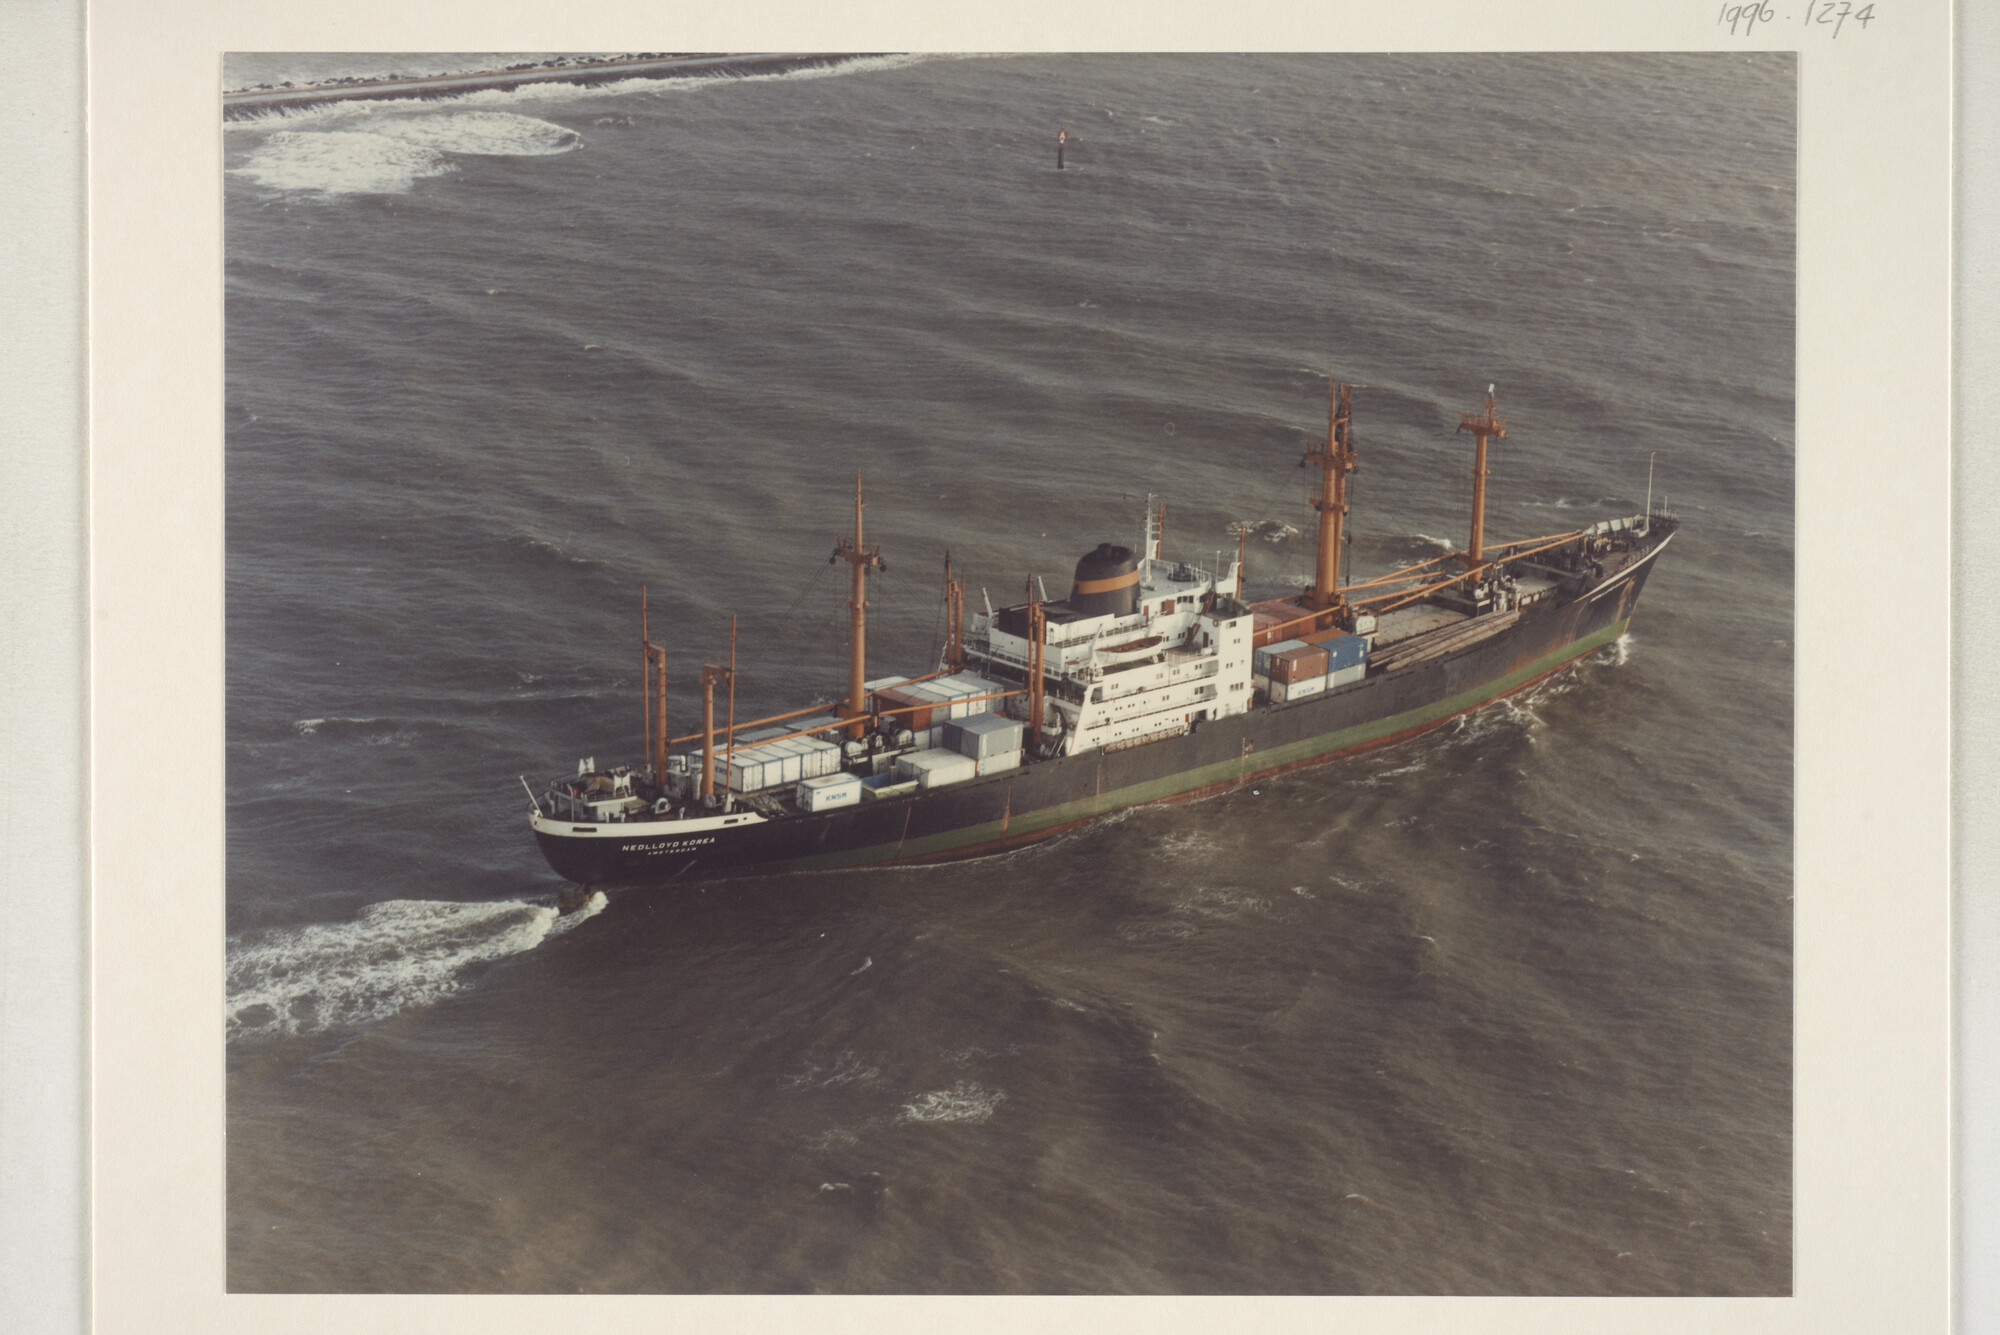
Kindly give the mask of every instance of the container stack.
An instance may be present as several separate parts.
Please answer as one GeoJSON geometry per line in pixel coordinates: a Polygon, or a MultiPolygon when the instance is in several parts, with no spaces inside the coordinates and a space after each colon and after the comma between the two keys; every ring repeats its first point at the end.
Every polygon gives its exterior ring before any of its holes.
{"type": "Polygon", "coordinates": [[[1268,696],[1273,704],[1286,703],[1325,691],[1329,655],[1323,647],[1299,642],[1286,642],[1263,651],[1268,696]]]}
{"type": "Polygon", "coordinates": [[[1281,642],[1253,652],[1253,683],[1274,705],[1300,699],[1362,679],[1366,671],[1367,637],[1350,633],[1315,644],[1299,640],[1281,642]]]}
{"type": "Polygon", "coordinates": [[[947,723],[943,729],[946,748],[976,761],[977,775],[982,776],[1020,767],[1022,753],[1023,723],[994,713],[977,713],[947,723]]]}
{"type": "Polygon", "coordinates": [[[1356,633],[1342,636],[1323,642],[1323,646],[1329,653],[1328,689],[1332,689],[1361,679],[1365,674],[1369,640],[1365,634],[1356,633]]]}
{"type": "Polygon", "coordinates": [[[718,748],[715,760],[717,783],[737,793],[748,793],[836,773],[841,768],[841,750],[837,744],[817,737],[792,737],[774,741],[793,729],[777,726],[739,735],[733,756],[724,748],[718,748]]]}
{"type": "Polygon", "coordinates": [[[885,711],[906,711],[894,715],[894,727],[912,732],[910,745],[922,750],[942,746],[945,723],[972,715],[990,712],[996,701],[973,698],[1000,693],[1006,688],[967,671],[947,677],[898,685],[874,691],[877,709],[885,711]]]}

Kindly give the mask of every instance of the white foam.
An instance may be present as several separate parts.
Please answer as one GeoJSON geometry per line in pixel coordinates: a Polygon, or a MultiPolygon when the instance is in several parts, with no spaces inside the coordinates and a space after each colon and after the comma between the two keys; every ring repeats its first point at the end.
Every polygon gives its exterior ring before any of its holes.
{"type": "Polygon", "coordinates": [[[1252,521],[1233,521],[1224,527],[1230,537],[1250,536],[1258,537],[1269,543],[1278,544],[1298,536],[1300,530],[1294,526],[1281,520],[1267,519],[1252,521]]]}
{"type": "Polygon", "coordinates": [[[1004,1091],[989,1091],[973,1082],[961,1081],[948,1090],[931,1091],[920,1095],[904,1106],[898,1120],[923,1123],[984,1122],[991,1117],[999,1102],[1005,1098],[1004,1091]]]}
{"type": "Polygon", "coordinates": [[[1164,833],[1159,839],[1153,851],[1154,855],[1178,861],[1206,857],[1220,852],[1220,845],[1212,835],[1197,829],[1188,829],[1164,833]]]}
{"type": "Polygon", "coordinates": [[[365,193],[404,193],[418,180],[446,174],[456,169],[443,154],[424,146],[373,133],[353,131],[280,131],[273,133],[247,155],[242,164],[229,170],[273,190],[334,195],[365,193]]]}
{"type": "Polygon", "coordinates": [[[506,112],[475,110],[411,112],[404,103],[389,111],[378,104],[350,107],[320,119],[328,128],[304,125],[272,131],[231,172],[274,190],[323,196],[405,193],[419,180],[456,172],[453,156],[539,157],[567,153],[582,145],[582,137],[574,130],[532,117],[506,112]]]}
{"type": "Polygon", "coordinates": [[[370,127],[374,133],[444,153],[473,156],[547,156],[569,152],[581,145],[583,139],[575,130],[531,117],[496,111],[461,111],[448,113],[377,119],[370,127]]]}
{"type": "Polygon", "coordinates": [[[231,942],[226,961],[226,1034],[236,1040],[310,1033],[377,1022],[409,1007],[429,1005],[460,990],[468,967],[527,951],[602,911],[607,901],[601,891],[573,914],[560,918],[554,908],[521,901],[475,903],[397,900],[368,905],[352,923],[310,925],[245,934],[231,942]]]}

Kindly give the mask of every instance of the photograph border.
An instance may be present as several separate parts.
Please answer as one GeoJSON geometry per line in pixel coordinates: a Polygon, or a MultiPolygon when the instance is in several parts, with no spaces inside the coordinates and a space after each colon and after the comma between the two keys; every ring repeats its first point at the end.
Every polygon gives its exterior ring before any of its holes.
{"type": "MultiPolygon", "coordinates": [[[[1375,1329],[1683,1329],[1692,1318],[1715,1330],[1942,1329],[1947,1312],[1947,1051],[1948,364],[1951,69],[1948,18],[1903,15],[1893,40],[1802,48],[1800,141],[1798,746],[1795,1295],[1780,1299],[978,1299],[980,1319],[1122,1327],[1223,1317],[1299,1325],[1364,1311],[1375,1329]],[[1853,620],[1852,588],[1894,587],[1915,681],[1861,727],[1838,651],[1853,620]]],[[[468,7],[327,21],[230,5],[183,15],[118,0],[96,8],[91,45],[92,789],[99,796],[136,762],[156,771],[172,757],[177,784],[102,812],[92,831],[94,936],[94,1310],[103,1329],[264,1329],[278,1319],[303,1329],[346,1329],[359,1302],[392,1330],[474,1318],[487,1330],[579,1319],[571,1304],[590,1303],[594,1329],[648,1328],[666,1314],[724,1324],[935,1322],[950,1299],[225,1298],[221,1292],[221,1055],[215,1004],[221,993],[220,167],[217,52],[227,49],[639,49],[660,45],[657,14],[613,5],[558,19],[468,7]]],[[[1178,49],[1721,49],[1706,5],[1666,15],[1505,11],[1437,4],[1389,19],[1355,9],[1251,6],[1178,49]]],[[[676,46],[760,50],[780,30],[800,49],[1035,49],[1033,21],[1078,49],[1172,48],[1101,15],[1029,7],[956,33],[867,26],[834,32],[804,6],[677,31],[676,46]]]]}

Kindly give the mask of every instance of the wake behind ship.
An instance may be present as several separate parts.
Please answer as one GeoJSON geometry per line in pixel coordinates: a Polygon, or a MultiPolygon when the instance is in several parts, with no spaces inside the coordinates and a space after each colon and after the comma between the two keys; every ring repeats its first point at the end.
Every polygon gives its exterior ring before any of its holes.
{"type": "Polygon", "coordinates": [[[1656,557],[1678,531],[1678,518],[1648,495],[1645,511],[1558,534],[1489,545],[1483,532],[1488,441],[1506,435],[1492,397],[1459,424],[1475,441],[1470,536],[1465,550],[1355,582],[1338,570],[1354,454],[1350,386],[1332,385],[1326,442],[1303,457],[1320,470],[1315,582],[1290,599],[1244,602],[1242,548],[1227,573],[1164,557],[1160,513],[1149,496],[1137,547],[1106,541],[1078,559],[1068,597],[1051,601],[1031,577],[1024,601],[966,617],[963,585],[945,558],[946,641],[941,663],[921,675],[866,678],[866,581],[882,557],[865,539],[859,477],[852,532],[831,553],[851,569],[849,687],[845,701],[738,724],[733,717],[735,658],[703,668],[701,730],[668,737],[666,655],[642,624],[644,761],[600,770],[592,758],[531,797],[530,826],[551,867],[580,886],[639,884],[971,856],[1039,839],[1132,805],[1212,794],[1264,776],[1399,741],[1528,686],[1623,635],[1656,557]]]}

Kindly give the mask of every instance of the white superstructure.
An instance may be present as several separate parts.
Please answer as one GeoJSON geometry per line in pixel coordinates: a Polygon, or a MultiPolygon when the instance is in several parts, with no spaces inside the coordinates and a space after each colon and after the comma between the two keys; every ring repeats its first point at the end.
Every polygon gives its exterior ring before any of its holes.
{"type": "MultiPolygon", "coordinates": [[[[1247,712],[1252,698],[1252,610],[1226,592],[1238,579],[1234,563],[1226,576],[1183,562],[1149,556],[1136,560],[1136,610],[1092,615],[1077,608],[1080,598],[1042,604],[1044,705],[1040,753],[1063,756],[1099,747],[1115,747],[1183,732],[1205,719],[1247,712]]],[[[1028,609],[1021,605],[974,617],[967,639],[967,656],[989,676],[1021,681],[1029,675],[1028,609]]],[[[1024,696],[1005,700],[1006,714],[1026,719],[1029,706],[1024,696]]],[[[1158,550],[1150,502],[1143,551],[1158,550]]]]}

